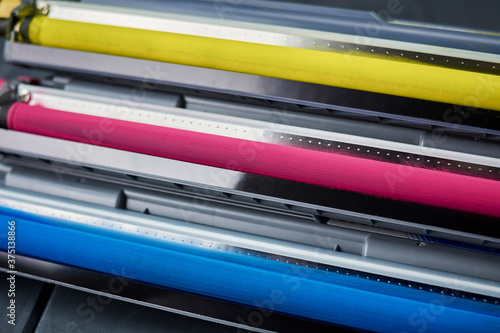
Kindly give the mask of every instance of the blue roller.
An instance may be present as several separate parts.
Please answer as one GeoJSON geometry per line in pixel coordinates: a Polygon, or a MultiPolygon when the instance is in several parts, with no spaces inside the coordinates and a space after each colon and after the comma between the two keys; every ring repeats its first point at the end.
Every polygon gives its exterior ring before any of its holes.
{"type": "Polygon", "coordinates": [[[7,222],[14,219],[16,223],[16,252],[24,255],[93,270],[112,275],[122,271],[126,278],[249,305],[258,309],[240,321],[250,325],[256,325],[274,311],[362,329],[389,332],[440,332],[444,331],[477,332],[497,332],[500,325],[500,307],[493,305],[408,288],[269,260],[232,253],[227,253],[181,244],[156,242],[133,236],[118,238],[109,233],[102,233],[97,229],[75,229],[62,225],[60,221],[47,219],[25,213],[0,208],[1,233],[0,246],[5,251],[7,247],[7,222]]]}

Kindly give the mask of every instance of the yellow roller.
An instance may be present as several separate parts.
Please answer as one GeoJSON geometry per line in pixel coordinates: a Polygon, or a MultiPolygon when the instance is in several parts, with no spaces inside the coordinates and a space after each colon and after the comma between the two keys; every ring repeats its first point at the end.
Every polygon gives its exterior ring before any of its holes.
{"type": "Polygon", "coordinates": [[[500,111],[500,76],[452,69],[408,62],[364,56],[268,45],[137,29],[51,19],[45,16],[35,16],[29,27],[29,36],[32,43],[45,46],[122,56],[231,71],[313,83],[368,91],[500,111]]]}

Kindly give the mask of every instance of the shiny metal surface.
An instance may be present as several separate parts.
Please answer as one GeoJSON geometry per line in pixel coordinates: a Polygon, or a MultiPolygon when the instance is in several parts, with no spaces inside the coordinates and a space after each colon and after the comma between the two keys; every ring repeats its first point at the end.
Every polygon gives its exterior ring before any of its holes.
{"type": "Polygon", "coordinates": [[[469,171],[476,171],[478,175],[484,174],[495,179],[500,179],[500,160],[495,158],[397,142],[380,140],[358,136],[274,123],[178,108],[156,105],[145,102],[128,105],[122,100],[75,93],[62,90],[24,84],[19,84],[18,89],[19,98],[24,93],[29,93],[31,97],[29,104],[60,110],[95,116],[186,130],[215,135],[303,148],[311,150],[318,150],[336,153],[349,153],[364,157],[395,161],[402,164],[406,161],[425,166],[424,162],[431,163],[431,157],[435,164],[440,165],[452,171],[455,169],[469,171]]]}
{"type": "Polygon", "coordinates": [[[178,189],[154,188],[134,181],[113,179],[87,171],[81,170],[80,175],[61,174],[57,175],[47,170],[43,171],[44,163],[32,161],[25,161],[24,167],[19,165],[23,160],[9,157],[0,163],[0,168],[7,170],[3,183],[5,187],[59,197],[67,197],[80,202],[115,208],[213,227],[306,245],[410,265],[500,282],[500,250],[495,251],[488,248],[495,244],[474,247],[469,244],[449,242],[442,246],[439,239],[378,228],[355,229],[358,225],[345,223],[340,227],[333,226],[334,218],[326,224],[315,223],[312,216],[289,210],[266,208],[265,206],[227,198],[201,196],[178,189]],[[416,246],[422,241],[427,246],[416,246]],[[469,249],[460,248],[468,245],[469,249]]]}
{"type": "MultiPolygon", "coordinates": [[[[0,151],[64,163],[61,165],[47,165],[48,169],[58,175],[72,172],[72,165],[76,165],[170,183],[180,186],[194,186],[196,193],[207,193],[212,190],[228,196],[235,195],[263,203],[268,202],[271,206],[289,209],[296,206],[300,211],[314,215],[329,216],[344,220],[371,225],[376,222],[378,227],[384,225],[397,229],[402,227],[404,231],[432,235],[436,233],[451,238],[455,235],[472,243],[490,242],[494,243],[498,241],[491,227],[495,221],[476,221],[472,229],[470,220],[465,219],[464,230],[459,222],[460,216],[439,215],[439,211],[424,212],[423,217],[421,209],[400,210],[403,215],[396,215],[393,209],[388,217],[383,205],[373,205],[374,198],[370,199],[371,205],[364,208],[362,198],[346,195],[349,201],[345,201],[346,193],[338,193],[330,189],[254,175],[236,171],[211,167],[107,148],[0,129],[0,151]],[[487,231],[481,231],[480,225],[489,226],[487,231]]],[[[399,202],[398,207],[404,205],[399,202]]]]}
{"type": "MultiPolygon", "coordinates": [[[[112,232],[117,236],[131,234],[140,239],[169,243],[181,243],[185,246],[201,247],[209,251],[220,251],[245,256],[255,256],[264,259],[330,271],[341,268],[407,281],[420,283],[443,288],[448,288],[496,298],[500,297],[500,283],[496,282],[394,263],[328,250],[246,234],[173,220],[90,205],[63,199],[55,200],[49,197],[35,196],[22,191],[0,188],[0,206],[51,219],[58,218],[52,222],[68,228],[89,228],[95,232],[112,232]]],[[[388,283],[394,282],[390,278],[388,283]]]]}
{"type": "Polygon", "coordinates": [[[6,42],[5,49],[5,59],[9,63],[62,70],[85,75],[101,75],[119,80],[133,80],[135,86],[130,90],[141,92],[141,89],[154,88],[160,85],[170,85],[190,89],[196,89],[219,93],[297,104],[320,109],[325,108],[347,113],[370,116],[388,122],[399,121],[401,125],[409,124],[430,125],[462,131],[466,133],[477,133],[500,136],[500,130],[485,127],[479,128],[467,125],[446,122],[444,116],[451,105],[431,104],[423,101],[386,96],[343,89],[339,88],[273,78],[165,63],[114,56],[43,47],[26,44],[6,42]],[[409,108],[416,111],[423,109],[435,108],[436,119],[428,119],[388,113],[389,109],[405,110],[409,108]],[[369,99],[373,105],[363,105],[369,99]],[[359,105],[354,108],[351,104],[359,105]]]}
{"type": "Polygon", "coordinates": [[[218,188],[235,189],[240,181],[244,174],[240,172],[199,165],[168,159],[164,159],[152,156],[115,150],[86,144],[79,144],[72,142],[44,137],[18,132],[0,129],[2,150],[10,152],[23,154],[34,157],[47,158],[69,164],[74,163],[90,167],[97,167],[107,170],[119,170],[124,173],[139,176],[148,176],[154,179],[170,179],[185,184],[194,184],[201,183],[210,188],[218,188]]]}
{"type": "MultiPolygon", "coordinates": [[[[456,58],[472,60],[480,63],[477,67],[487,67],[493,71],[499,68],[500,55],[411,43],[356,35],[351,35],[273,25],[259,24],[241,21],[220,20],[204,17],[199,17],[131,9],[76,3],[62,3],[58,1],[38,2],[50,8],[48,17],[55,19],[116,26],[199,36],[271,45],[309,49],[314,50],[343,52],[347,54],[360,53],[360,46],[365,47],[361,51],[376,52],[381,53],[380,47],[384,49],[383,56],[404,57],[405,50],[411,52],[414,60],[421,61],[429,54],[437,55],[449,58],[456,58]]],[[[450,59],[445,59],[444,63],[449,63],[450,59]]],[[[431,63],[437,59],[431,58],[431,63]]]]}

